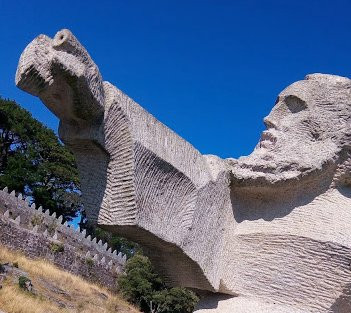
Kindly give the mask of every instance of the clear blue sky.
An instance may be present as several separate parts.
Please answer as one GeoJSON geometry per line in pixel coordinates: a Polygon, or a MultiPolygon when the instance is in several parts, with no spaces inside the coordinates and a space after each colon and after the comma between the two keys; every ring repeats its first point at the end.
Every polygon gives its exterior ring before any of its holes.
{"type": "Polygon", "coordinates": [[[226,1],[222,0],[202,1],[191,0],[97,1],[20,1],[0,0],[0,94],[4,97],[14,99],[30,111],[37,118],[56,131],[58,121],[37,99],[17,89],[14,84],[14,76],[19,56],[27,44],[41,32],[52,37],[60,28],[69,28],[85,46],[99,67],[105,80],[112,82],[164,123],[189,141],[203,153],[210,153],[226,157],[236,157],[249,154],[257,142],[263,127],[262,119],[271,109],[279,92],[289,84],[304,77],[308,73],[319,72],[336,74],[351,77],[351,0],[307,1],[226,1]]]}

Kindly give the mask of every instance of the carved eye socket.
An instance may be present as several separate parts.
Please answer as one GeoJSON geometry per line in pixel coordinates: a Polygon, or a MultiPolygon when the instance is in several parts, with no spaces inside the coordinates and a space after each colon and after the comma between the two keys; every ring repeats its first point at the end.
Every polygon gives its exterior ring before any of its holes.
{"type": "Polygon", "coordinates": [[[293,95],[289,95],[284,99],[287,106],[289,110],[293,113],[297,113],[307,108],[307,103],[298,97],[293,95]]]}

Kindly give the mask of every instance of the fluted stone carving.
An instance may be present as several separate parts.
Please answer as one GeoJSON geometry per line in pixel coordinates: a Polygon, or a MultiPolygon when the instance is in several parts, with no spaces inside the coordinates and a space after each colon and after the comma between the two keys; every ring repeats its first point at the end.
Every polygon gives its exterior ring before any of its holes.
{"type": "Polygon", "coordinates": [[[60,118],[60,137],[76,156],[82,182],[83,199],[89,221],[141,243],[158,268],[171,284],[176,284],[209,292],[200,304],[197,312],[332,312],[351,311],[350,285],[351,281],[351,205],[350,195],[351,81],[347,78],[330,75],[313,74],[285,89],[280,95],[271,113],[265,120],[267,128],[251,155],[235,160],[202,155],[191,145],[165,126],[110,83],[103,81],[98,69],[87,52],[69,30],[62,30],[52,39],[42,34],[29,44],[21,56],[16,76],[16,84],[24,90],[40,98],[50,110],[60,118]]]}

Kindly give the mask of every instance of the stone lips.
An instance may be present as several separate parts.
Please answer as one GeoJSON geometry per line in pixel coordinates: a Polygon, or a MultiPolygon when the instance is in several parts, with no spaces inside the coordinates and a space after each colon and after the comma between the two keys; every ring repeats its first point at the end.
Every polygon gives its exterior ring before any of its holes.
{"type": "Polygon", "coordinates": [[[80,93],[74,88],[85,74],[84,82],[89,82],[90,77],[101,77],[96,66],[79,43],[71,44],[79,49],[68,49],[63,46],[59,54],[52,47],[55,41],[47,37],[39,43],[40,35],[26,49],[20,60],[17,83],[24,90],[40,97],[50,109],[56,90],[65,90],[61,103],[65,110],[56,113],[60,119],[60,136],[76,155],[82,183],[83,199],[90,221],[142,244],[159,271],[173,284],[230,295],[227,299],[208,294],[199,312],[224,312],[233,310],[237,313],[258,312],[336,312],[340,309],[350,312],[351,252],[351,200],[350,151],[351,81],[347,78],[331,75],[313,74],[283,90],[270,114],[264,121],[267,128],[252,154],[237,160],[229,159],[223,160],[215,156],[204,156],[191,145],[161,123],[121,91],[108,82],[93,84],[81,84],[80,93]],[[91,105],[91,112],[104,112],[100,120],[94,115],[87,117],[80,114],[80,109],[91,105]],[[45,51],[49,51],[49,57],[63,63],[53,71],[45,51]],[[40,79],[31,79],[25,68],[35,68],[40,79]],[[87,95],[94,95],[90,103],[80,94],[84,91],[87,95]],[[88,74],[88,67],[96,71],[95,75],[88,74]],[[25,51],[38,51],[34,57],[25,51]],[[69,80],[63,75],[69,68],[69,80]],[[54,89],[47,87],[53,80],[54,89]]]}
{"type": "Polygon", "coordinates": [[[62,225],[62,216],[56,218],[56,213],[50,215],[48,210],[44,211],[41,207],[37,208],[33,202],[31,205],[23,198],[21,192],[16,196],[14,192],[9,193],[6,187],[0,193],[0,200],[1,225],[0,242],[4,245],[14,249],[23,251],[25,254],[31,257],[40,257],[49,259],[62,268],[89,279],[99,278],[99,282],[108,286],[112,289],[115,289],[116,278],[123,270],[124,265],[126,261],[126,256],[116,251],[112,251],[107,245],[90,236],[86,236],[86,230],[75,230],[67,225],[67,221],[62,225]],[[52,242],[64,245],[64,250],[61,254],[54,255],[48,247],[52,242]],[[88,259],[94,260],[94,266],[87,268],[88,259]],[[36,223],[33,227],[32,222],[36,223]]]}

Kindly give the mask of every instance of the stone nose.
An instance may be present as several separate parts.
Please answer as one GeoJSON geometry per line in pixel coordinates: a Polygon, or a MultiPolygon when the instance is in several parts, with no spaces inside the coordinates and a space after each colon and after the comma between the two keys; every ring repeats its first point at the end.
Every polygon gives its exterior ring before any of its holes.
{"type": "Polygon", "coordinates": [[[74,37],[72,33],[67,29],[63,29],[59,31],[58,31],[55,36],[52,43],[52,46],[55,48],[59,47],[70,41],[74,40],[74,37]]]}
{"type": "Polygon", "coordinates": [[[269,116],[265,117],[263,120],[264,124],[268,130],[269,129],[272,128],[277,129],[277,126],[276,125],[269,116]]]}

